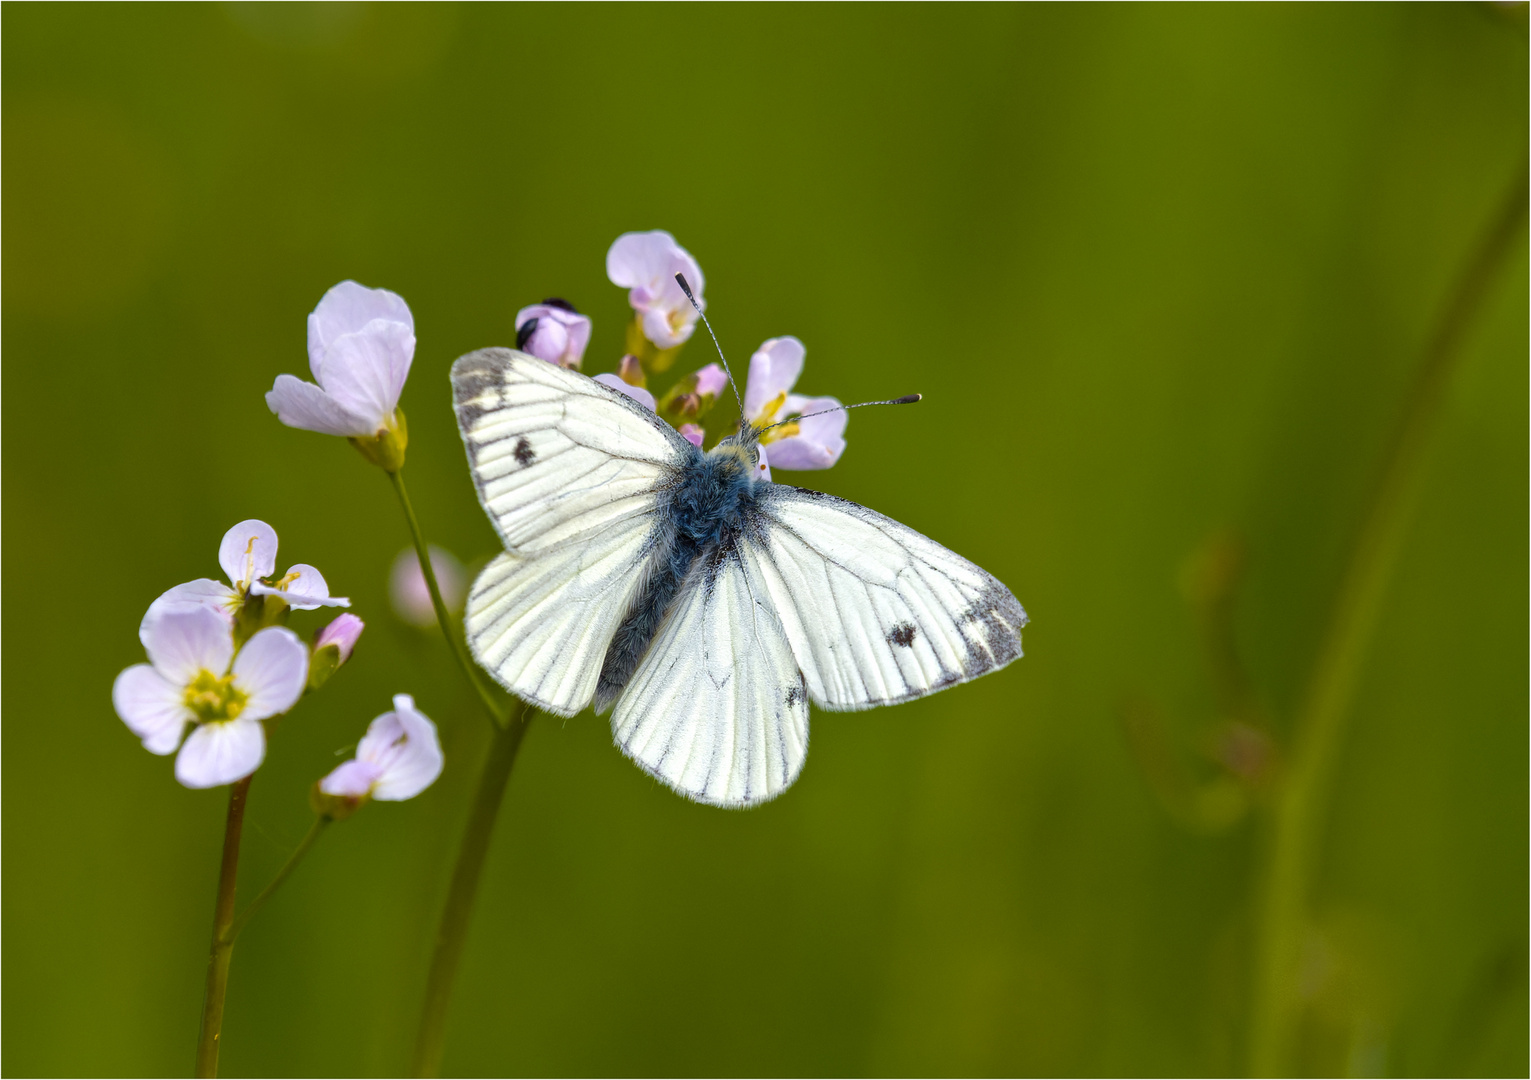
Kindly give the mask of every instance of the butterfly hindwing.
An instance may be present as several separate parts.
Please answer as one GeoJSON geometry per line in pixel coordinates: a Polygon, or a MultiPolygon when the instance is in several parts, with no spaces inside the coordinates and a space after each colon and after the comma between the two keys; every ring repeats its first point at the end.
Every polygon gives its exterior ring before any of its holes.
{"type": "Polygon", "coordinates": [[[573,716],[592,701],[605,654],[623,614],[642,585],[641,570],[652,542],[650,523],[641,516],[629,519],[579,545],[565,546],[532,558],[503,554],[491,561],[474,583],[464,614],[465,635],[475,659],[509,690],[542,709],[564,716],[573,716]]]}
{"type": "Polygon", "coordinates": [[[650,774],[697,801],[720,806],[749,806],[775,797],[795,780],[805,761],[808,739],[808,707],[801,673],[770,600],[735,545],[727,544],[698,558],[682,587],[668,618],[616,704],[612,720],[614,736],[622,749],[650,774]]]}
{"type": "Polygon", "coordinates": [[[813,702],[830,710],[857,710],[914,699],[1000,668],[1022,655],[1020,632],[1028,617],[1008,589],[985,571],[910,528],[855,503],[820,493],[778,484],[758,488],[761,527],[753,531],[755,541],[741,548],[756,580],[778,613],[813,702]]]}

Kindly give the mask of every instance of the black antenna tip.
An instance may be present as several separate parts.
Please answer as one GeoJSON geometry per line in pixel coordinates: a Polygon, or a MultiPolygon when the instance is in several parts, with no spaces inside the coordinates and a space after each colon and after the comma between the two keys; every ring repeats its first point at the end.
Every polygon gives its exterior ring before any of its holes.
{"type": "Polygon", "coordinates": [[[909,404],[918,402],[923,399],[921,394],[911,394],[893,400],[889,403],[894,405],[909,404]]]}
{"type": "Polygon", "coordinates": [[[690,287],[689,286],[682,273],[676,272],[675,279],[681,288],[687,299],[700,311],[690,287]]]}

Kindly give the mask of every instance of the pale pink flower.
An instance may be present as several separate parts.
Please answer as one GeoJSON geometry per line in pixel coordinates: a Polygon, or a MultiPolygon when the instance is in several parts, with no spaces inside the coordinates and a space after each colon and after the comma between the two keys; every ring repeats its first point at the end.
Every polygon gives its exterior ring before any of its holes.
{"type": "Polygon", "coordinates": [[[699,305],[705,310],[703,275],[696,261],[667,231],[626,232],[614,242],[607,254],[607,276],[617,286],[629,289],[629,303],[640,316],[645,337],[660,349],[670,348],[689,339],[699,315],[674,279],[677,272],[683,274],[699,305]]]}
{"type": "Polygon", "coordinates": [[[265,397],[269,408],[287,426],[329,434],[366,439],[396,426],[395,411],[411,365],[416,342],[412,316],[402,297],[383,289],[369,289],[349,280],[330,289],[308,319],[308,348],[313,384],[283,373],[265,397]]]}
{"type": "Polygon", "coordinates": [[[394,710],[374,718],[358,747],[356,758],[339,766],[319,782],[319,789],[325,795],[358,801],[369,798],[384,801],[401,801],[414,797],[431,785],[442,771],[444,760],[434,723],[417,710],[411,695],[400,694],[394,696],[394,710]]]}
{"type": "Polygon", "coordinates": [[[524,308],[516,314],[517,348],[529,354],[567,368],[578,369],[589,341],[592,327],[591,320],[578,312],[564,300],[552,298],[524,308]]]}
{"type": "MultiPolygon", "coordinates": [[[[422,628],[434,627],[437,622],[428,587],[413,547],[401,550],[391,568],[389,581],[390,599],[395,613],[407,623],[422,628]]],[[[448,551],[431,544],[428,549],[432,567],[444,604],[449,612],[454,614],[461,609],[466,591],[466,573],[460,561],[448,551]]]]}
{"type": "Polygon", "coordinates": [[[278,538],[271,526],[256,518],[235,524],[224,536],[220,544],[219,562],[230,583],[226,584],[210,579],[200,579],[174,587],[157,598],[146,613],[140,635],[151,620],[168,610],[189,605],[207,607],[223,615],[230,623],[248,595],[278,595],[296,610],[309,610],[321,607],[349,607],[349,598],[329,596],[326,581],[317,569],[306,564],[294,564],[282,578],[269,585],[260,581],[275,574],[278,538]]]}
{"type": "Polygon", "coordinates": [[[251,774],[263,761],[266,734],[260,721],[286,712],[300,699],[307,681],[309,651],[290,629],[271,626],[256,633],[236,654],[227,621],[205,606],[183,606],[146,621],[142,636],[150,662],[129,667],[119,674],[113,688],[113,704],[120,718],[153,754],[166,755],[180,749],[175,768],[176,777],[186,787],[203,788],[230,783],[251,774]],[[197,725],[182,746],[180,741],[188,724],[197,725]]]}
{"type": "Polygon", "coordinates": [[[829,412],[842,404],[833,397],[812,398],[790,393],[804,367],[805,348],[795,336],[769,339],[752,356],[743,401],[745,416],[758,428],[764,428],[795,414],[824,413],[766,431],[761,436],[762,445],[770,444],[771,466],[792,470],[828,469],[837,462],[847,446],[843,434],[847,425],[847,414],[844,410],[829,412]]]}

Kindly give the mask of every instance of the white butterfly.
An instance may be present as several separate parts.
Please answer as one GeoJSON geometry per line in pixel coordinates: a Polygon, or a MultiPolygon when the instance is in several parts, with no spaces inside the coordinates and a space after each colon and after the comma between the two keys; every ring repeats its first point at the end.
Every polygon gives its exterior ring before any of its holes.
{"type": "Polygon", "coordinates": [[[639,766],[687,797],[716,806],[747,806],[773,798],[795,781],[807,757],[809,701],[829,711],[856,710],[911,700],[1000,668],[1022,655],[1020,632],[1028,616],[1006,587],[980,568],[905,526],[850,501],[757,478],[756,431],[726,439],[709,453],[697,449],[654,413],[593,379],[510,349],[490,348],[458,358],[452,371],[457,416],[480,500],[507,549],[487,566],[472,588],[465,614],[467,640],[477,661],[509,691],[551,713],[571,717],[594,701],[598,713],[612,707],[614,740],[639,766]]]}

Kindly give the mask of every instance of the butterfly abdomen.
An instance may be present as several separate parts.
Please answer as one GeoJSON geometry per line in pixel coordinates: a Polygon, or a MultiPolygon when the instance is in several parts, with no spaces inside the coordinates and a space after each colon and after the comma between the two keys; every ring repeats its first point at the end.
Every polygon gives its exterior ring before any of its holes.
{"type": "Polygon", "coordinates": [[[595,708],[600,713],[611,705],[632,676],[669,613],[683,582],[695,567],[706,572],[728,557],[738,536],[756,512],[752,464],[746,453],[735,447],[721,447],[708,454],[696,449],[679,471],[673,484],[661,494],[645,585],[631,603],[607,651],[595,695],[595,708]]]}

